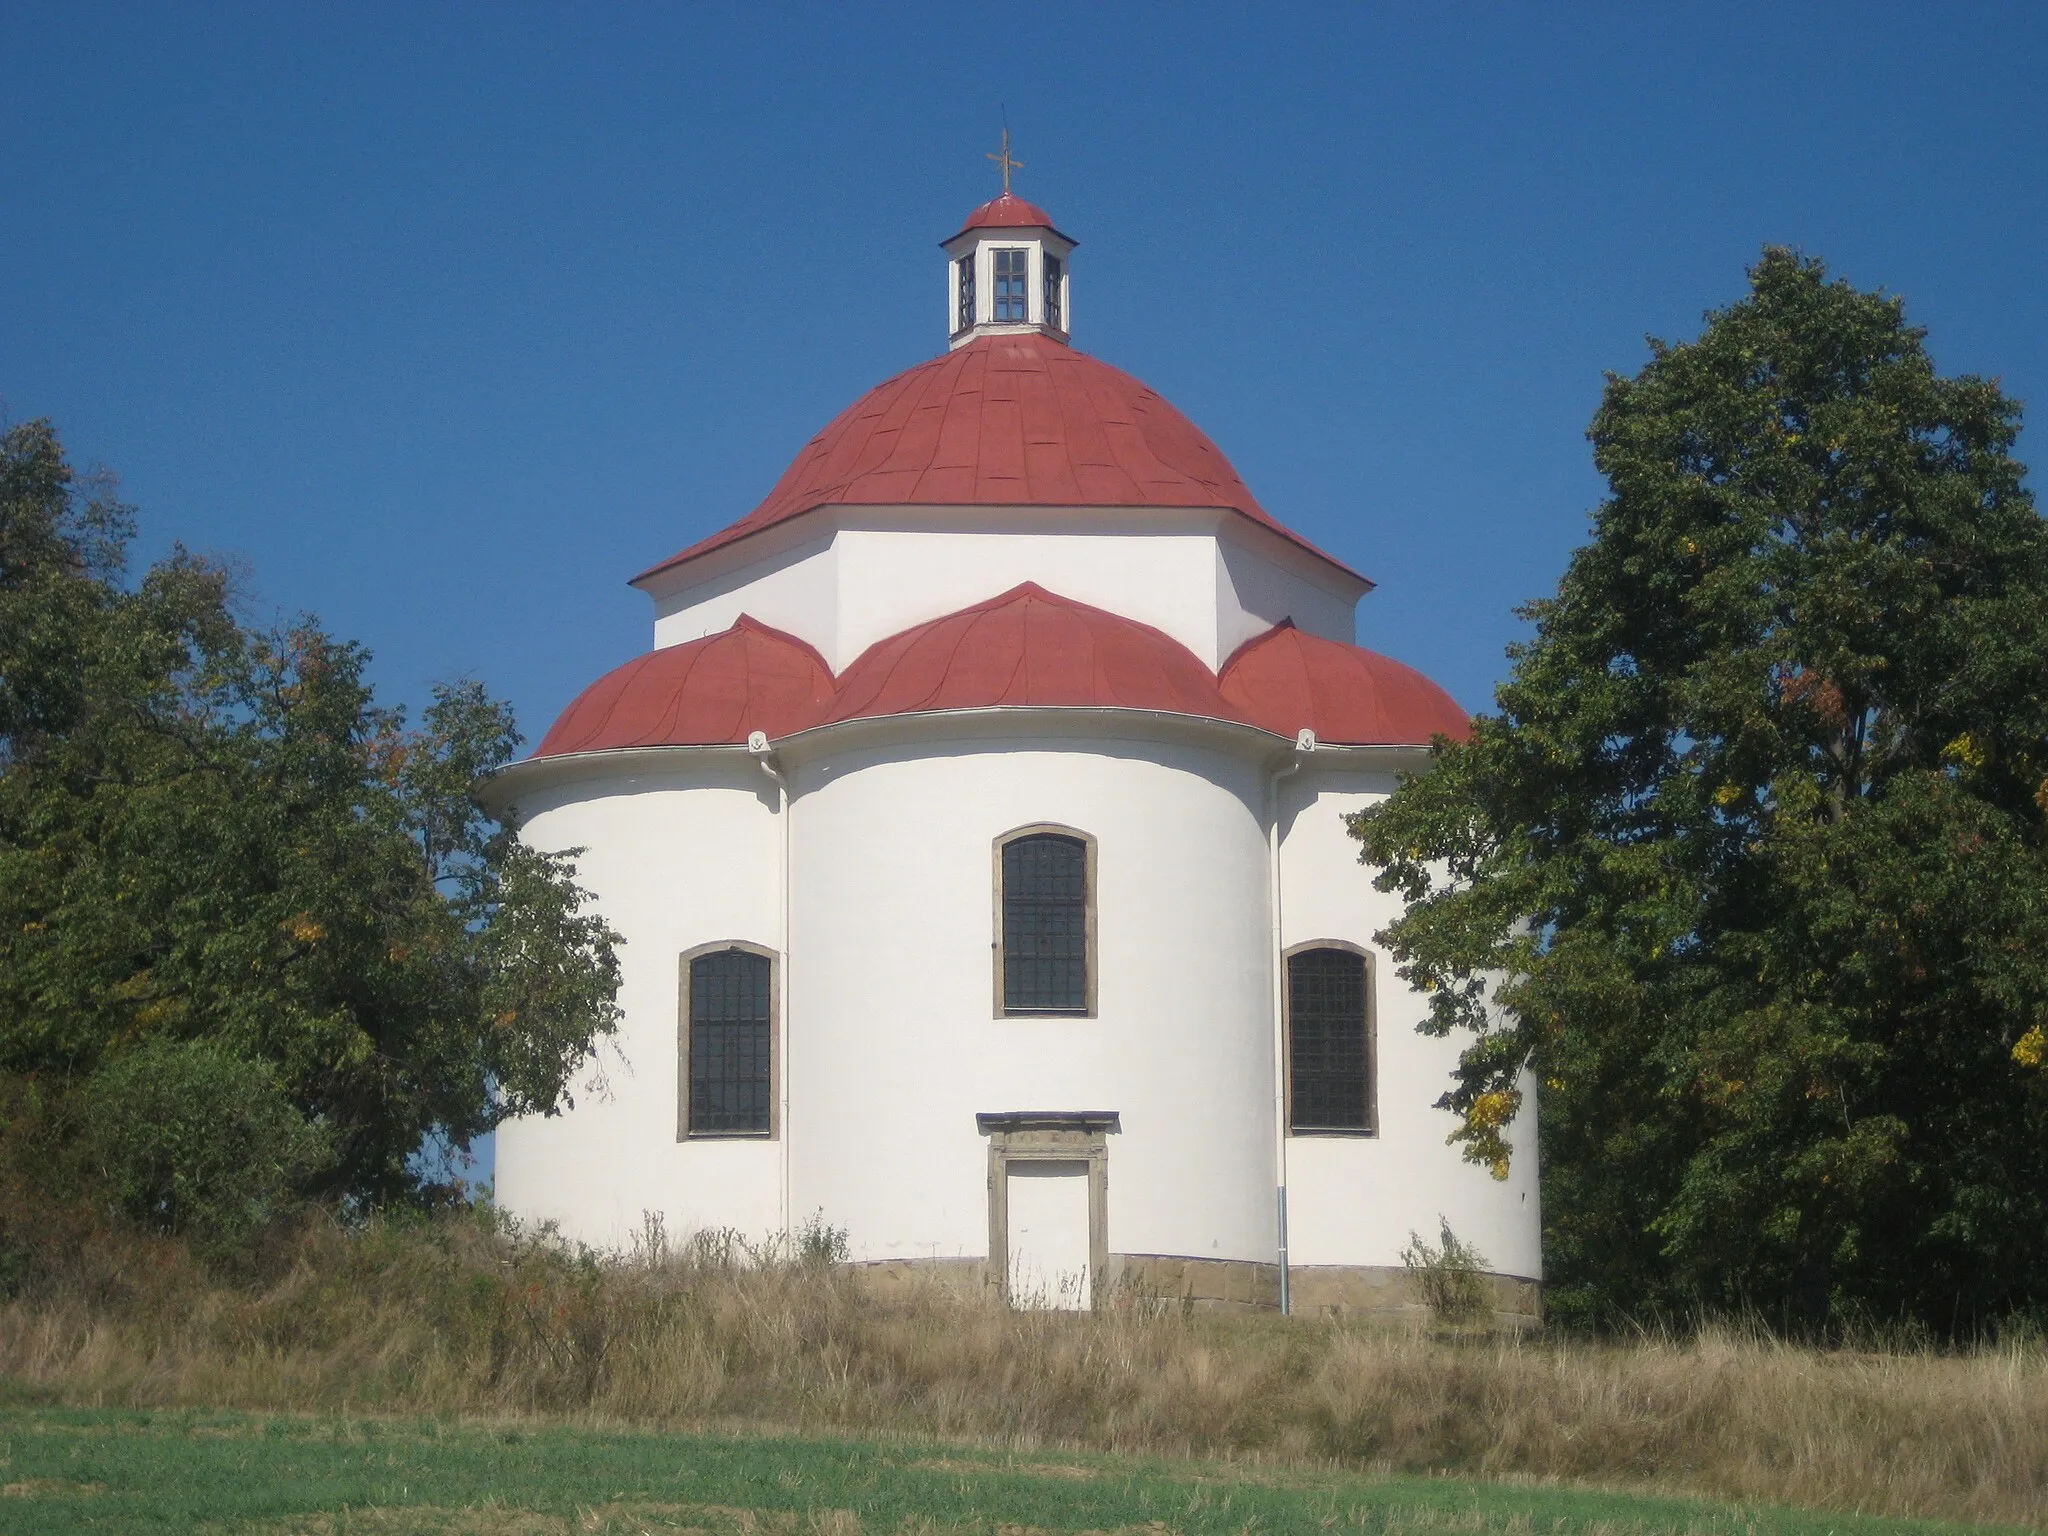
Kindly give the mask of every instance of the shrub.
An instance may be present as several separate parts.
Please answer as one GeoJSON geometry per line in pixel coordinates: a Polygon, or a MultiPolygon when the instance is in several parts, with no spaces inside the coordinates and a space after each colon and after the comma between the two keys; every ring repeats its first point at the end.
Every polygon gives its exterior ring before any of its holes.
{"type": "Polygon", "coordinates": [[[1491,1310],[1484,1277],[1488,1261],[1474,1246],[1457,1238],[1447,1220],[1440,1217],[1440,1243],[1433,1247],[1412,1230],[1409,1243],[1401,1255],[1404,1268],[1422,1294],[1435,1325],[1460,1329],[1486,1320],[1491,1310]]]}
{"type": "Polygon", "coordinates": [[[329,1139],[284,1097],[268,1065],[234,1055],[210,1042],[153,1042],[115,1059],[93,1076],[84,1092],[81,1128],[87,1157],[96,1165],[110,1198],[126,1215],[152,1230],[185,1236],[202,1256],[217,1261],[243,1257],[260,1231],[293,1204],[297,1190],[330,1160],[329,1139]]]}
{"type": "Polygon", "coordinates": [[[796,1262],[812,1267],[825,1267],[846,1262],[850,1254],[848,1229],[831,1225],[820,1209],[804,1220],[788,1240],[796,1262]]]}

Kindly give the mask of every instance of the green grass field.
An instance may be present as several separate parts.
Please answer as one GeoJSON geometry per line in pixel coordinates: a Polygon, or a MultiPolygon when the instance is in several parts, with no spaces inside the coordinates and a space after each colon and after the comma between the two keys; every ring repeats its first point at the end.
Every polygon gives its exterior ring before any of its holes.
{"type": "Polygon", "coordinates": [[[760,1436],[685,1436],[523,1424],[14,1407],[0,1408],[0,1531],[15,1536],[94,1531],[473,1533],[477,1536],[684,1531],[751,1536],[893,1532],[1026,1536],[1035,1532],[1212,1533],[1283,1532],[1680,1533],[1901,1533],[1960,1529],[1917,1522],[1830,1516],[1607,1492],[1059,1453],[1005,1453],[935,1445],[760,1436]]]}

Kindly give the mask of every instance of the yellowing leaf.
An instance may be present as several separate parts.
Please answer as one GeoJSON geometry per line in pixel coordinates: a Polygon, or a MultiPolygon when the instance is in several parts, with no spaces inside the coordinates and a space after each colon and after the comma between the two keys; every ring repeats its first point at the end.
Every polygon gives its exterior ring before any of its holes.
{"type": "Polygon", "coordinates": [[[300,912],[284,920],[280,925],[297,943],[310,945],[325,938],[325,928],[304,912],[300,912]]]}
{"type": "Polygon", "coordinates": [[[1942,757],[1946,760],[1971,769],[1982,769],[1990,760],[1991,755],[1988,747],[1971,733],[1964,732],[1952,739],[1942,750],[1942,757]]]}
{"type": "Polygon", "coordinates": [[[1489,1129],[1497,1129],[1507,1124],[1519,1108],[1520,1094],[1511,1090],[1493,1090],[1478,1096],[1467,1113],[1468,1123],[1489,1129]]]}

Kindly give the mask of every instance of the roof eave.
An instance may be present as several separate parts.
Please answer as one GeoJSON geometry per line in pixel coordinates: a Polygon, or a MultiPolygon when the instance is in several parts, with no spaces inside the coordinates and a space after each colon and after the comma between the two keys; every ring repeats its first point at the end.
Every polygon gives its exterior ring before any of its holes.
{"type": "MultiPolygon", "coordinates": [[[[1095,705],[994,705],[965,708],[862,715],[803,728],[771,739],[771,750],[804,753],[809,746],[850,735],[885,735],[932,725],[1004,727],[1027,722],[1145,726],[1153,733],[1196,734],[1229,741],[1277,758],[1295,755],[1294,739],[1252,723],[1178,711],[1095,705]]],[[[737,765],[753,754],[747,745],[731,743],[675,743],[598,749],[524,758],[499,768],[482,780],[479,795],[490,809],[502,809],[520,792],[575,780],[664,767],[692,759],[737,765]]],[[[1365,767],[1376,761],[1393,765],[1427,759],[1433,747],[1429,742],[1341,743],[1318,740],[1310,754],[1334,766],[1346,761],[1365,767]]]]}
{"type": "Polygon", "coordinates": [[[1077,248],[1080,242],[1048,223],[1012,225],[985,224],[977,225],[972,224],[964,225],[960,231],[939,243],[941,249],[947,249],[964,237],[985,232],[998,232],[1018,234],[1042,230],[1055,236],[1071,248],[1077,248]]]}
{"type": "MultiPolygon", "coordinates": [[[[650,580],[768,532],[787,527],[818,512],[836,509],[894,505],[890,503],[839,502],[823,499],[756,527],[738,531],[735,524],[630,578],[627,585],[643,590],[650,580]]],[[[1178,510],[1197,512],[1231,512],[1245,525],[1270,534],[1360,586],[1359,597],[1373,590],[1377,583],[1278,523],[1233,504],[1224,503],[1206,506],[1192,505],[1178,510]]],[[[1087,509],[1117,510],[1116,506],[1090,502],[1000,504],[1004,510],[1064,510],[1087,509]]],[[[1176,509],[1148,506],[1132,510],[1163,511],[1176,509]]]]}

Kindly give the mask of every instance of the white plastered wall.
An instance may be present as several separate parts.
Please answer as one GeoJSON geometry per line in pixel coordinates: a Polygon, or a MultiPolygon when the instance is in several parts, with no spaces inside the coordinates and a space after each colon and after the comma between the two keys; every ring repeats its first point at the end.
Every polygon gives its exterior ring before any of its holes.
{"type": "Polygon", "coordinates": [[[831,533],[826,531],[764,558],[720,573],[673,594],[656,599],[655,648],[671,646],[728,630],[743,612],[759,622],[798,636],[823,654],[828,664],[837,670],[839,564],[831,533]]]}
{"type": "Polygon", "coordinates": [[[1242,755],[1180,744],[1041,739],[942,740],[833,750],[796,764],[790,1071],[792,1209],[847,1229],[855,1259],[979,1257],[987,1253],[986,1143],[975,1125],[977,1111],[1117,1111],[1122,1131],[1108,1137],[1108,1245],[1111,1251],[1271,1261],[1274,1245],[1271,1035],[1261,769],[1242,755]],[[1035,822],[1067,825],[1097,838],[1099,1005],[1096,1018],[995,1017],[993,847],[998,834],[1035,822]]]}
{"type": "MultiPolygon", "coordinates": [[[[520,796],[527,839],[542,848],[584,847],[578,877],[622,934],[624,1024],[603,1095],[582,1086],[573,1112],[500,1129],[497,1194],[505,1208],[596,1244],[620,1244],[655,1210],[673,1234],[728,1225],[759,1236],[815,1213],[848,1230],[856,1259],[982,1257],[987,1245],[986,1149],[976,1112],[1116,1110],[1122,1130],[1109,1138],[1109,1250],[1262,1261],[1273,1258],[1274,1149],[1270,954],[1263,813],[1267,764],[1257,743],[1091,737],[1078,725],[1005,738],[991,725],[925,723],[923,740],[842,729],[783,745],[797,797],[792,809],[794,960],[781,974],[791,1033],[781,1063],[790,1110],[779,1141],[676,1141],[679,955],[697,945],[737,939],[779,949],[781,833],[770,783],[757,762],[737,751],[693,752],[520,796]],[[1034,822],[1068,825],[1097,838],[1098,1014],[1090,1019],[997,1019],[995,1006],[993,841],[1000,833],[1034,822]],[[781,1202],[784,1148],[790,1157],[790,1203],[781,1202]]],[[[1392,789],[1392,770],[1359,768],[1332,752],[1282,782],[1283,942],[1350,941],[1374,954],[1378,1137],[1287,1139],[1291,1256],[1295,1265],[1395,1265],[1411,1230],[1433,1237],[1442,1215],[1501,1272],[1540,1278],[1539,1214],[1531,1127],[1514,1128],[1522,1156],[1500,1184],[1444,1143],[1453,1118],[1431,1106],[1447,1085],[1459,1044],[1416,1033],[1425,1008],[1371,937],[1397,913],[1397,897],[1375,890],[1341,819],[1392,789]]]]}
{"type": "Polygon", "coordinates": [[[1354,642],[1356,598],[1311,581],[1228,538],[1215,540],[1215,641],[1220,665],[1241,645],[1287,618],[1307,633],[1348,644],[1354,642]]]}
{"type": "Polygon", "coordinates": [[[880,639],[995,596],[1028,580],[1073,600],[1108,609],[1167,632],[1213,666],[1212,537],[1192,534],[1077,537],[1057,534],[908,532],[845,530],[839,535],[840,587],[838,644],[846,663],[880,639]]]}
{"type": "Polygon", "coordinates": [[[844,512],[835,531],[816,536],[656,597],[655,645],[672,645],[724,630],[744,611],[761,622],[797,635],[818,649],[836,673],[873,644],[907,628],[950,614],[1030,581],[1068,598],[1112,611],[1165,631],[1214,670],[1244,641],[1288,617],[1309,633],[1350,642],[1355,598],[1312,580],[1285,554],[1275,559],[1215,531],[1217,514],[1147,514],[1152,532],[1115,533],[1103,525],[1114,513],[1029,510],[1006,517],[980,509],[948,516],[948,529],[849,526],[844,512]],[[1073,531],[1035,531],[1055,516],[1073,531]]]}
{"type": "Polygon", "coordinates": [[[626,1243],[649,1211],[661,1213],[670,1237],[730,1226],[757,1238],[781,1229],[781,1147],[769,1140],[677,1140],[681,954],[700,945],[740,939],[774,951],[780,948],[780,836],[772,782],[743,750],[671,758],[669,767],[647,767],[519,796],[523,837],[531,846],[556,851],[579,847],[577,882],[596,896],[595,909],[620,932],[622,1029],[600,1061],[602,1090],[588,1076],[576,1089],[576,1108],[560,1117],[510,1121],[497,1131],[495,1195],[501,1205],[523,1220],[555,1221],[567,1236],[607,1247],[626,1243]]]}
{"type": "Polygon", "coordinates": [[[1343,815],[1382,800],[1395,786],[1395,773],[1317,764],[1315,759],[1282,784],[1282,925],[1286,947],[1335,938],[1363,947],[1371,954],[1376,1026],[1378,1136],[1368,1138],[1298,1135],[1287,1140],[1290,1261],[1297,1265],[1396,1265],[1412,1231],[1435,1243],[1441,1216],[1463,1240],[1475,1243],[1495,1272],[1541,1278],[1539,1197],[1533,1127],[1526,1113],[1510,1130],[1518,1150],[1508,1180],[1499,1182],[1444,1141],[1457,1124],[1454,1115],[1431,1106],[1449,1086],[1461,1040],[1423,1036],[1415,1028],[1427,1014],[1426,1000],[1396,977],[1393,960],[1372,936],[1399,916],[1399,896],[1374,889],[1372,869],[1358,862],[1359,846],[1344,827],[1343,815]]]}

